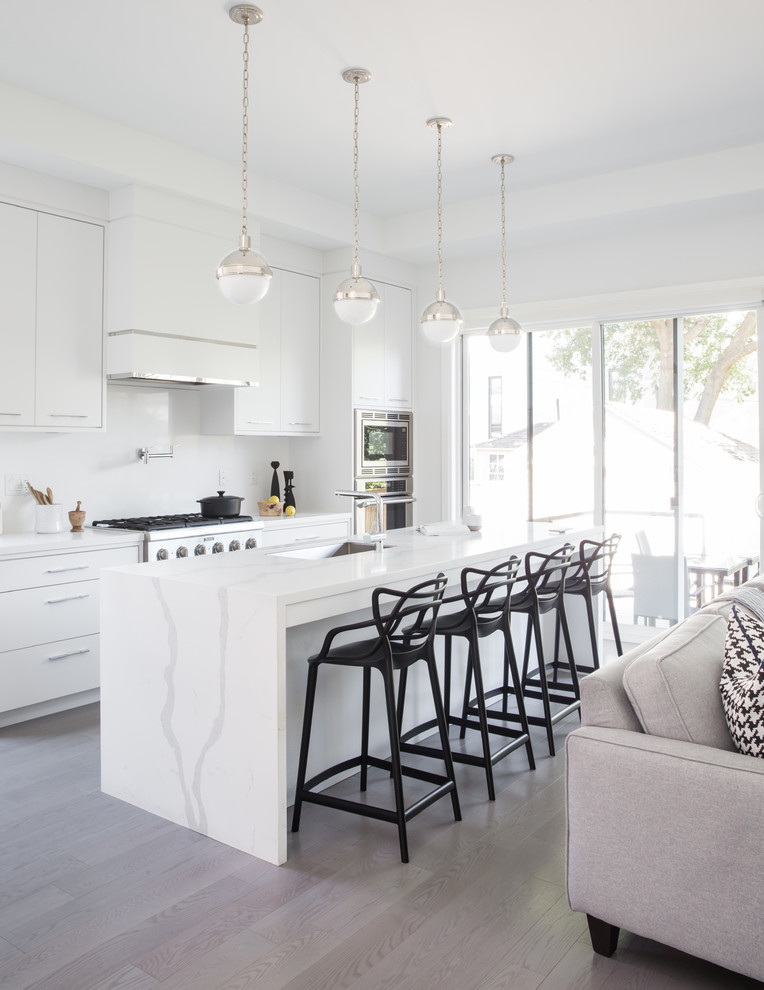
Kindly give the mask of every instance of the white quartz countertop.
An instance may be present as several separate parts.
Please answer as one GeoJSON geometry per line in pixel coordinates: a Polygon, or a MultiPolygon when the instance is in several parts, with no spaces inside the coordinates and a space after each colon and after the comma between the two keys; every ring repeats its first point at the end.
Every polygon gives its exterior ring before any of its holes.
{"type": "Polygon", "coordinates": [[[31,532],[0,534],[0,558],[52,552],[63,552],[138,545],[143,542],[144,533],[119,530],[94,529],[85,527],[81,533],[72,532],[67,528],[65,532],[40,534],[31,532]]]}
{"type": "MultiPolygon", "coordinates": [[[[415,528],[390,531],[389,546],[380,552],[372,551],[331,558],[313,559],[282,555],[277,547],[240,553],[130,565],[113,569],[153,581],[230,589],[277,600],[280,605],[290,605],[401,582],[410,583],[433,576],[440,570],[452,570],[456,566],[480,565],[507,551],[522,554],[531,546],[553,547],[565,542],[565,534],[552,531],[547,524],[523,523],[486,528],[475,534],[456,524],[443,523],[432,527],[439,535],[425,535],[415,528]]],[[[574,542],[600,530],[579,524],[575,529],[574,542]]]]}
{"type": "Polygon", "coordinates": [[[294,516],[283,515],[274,517],[264,517],[255,515],[255,521],[264,524],[264,529],[287,529],[291,526],[298,527],[302,525],[325,523],[337,521],[344,522],[349,520],[350,514],[346,512],[329,513],[325,512],[303,512],[298,509],[294,516]]]}

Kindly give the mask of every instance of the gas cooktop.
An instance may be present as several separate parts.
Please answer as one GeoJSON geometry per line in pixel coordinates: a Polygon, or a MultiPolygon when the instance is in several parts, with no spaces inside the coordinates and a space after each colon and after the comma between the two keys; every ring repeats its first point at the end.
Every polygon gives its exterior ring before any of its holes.
{"type": "Polygon", "coordinates": [[[92,526],[98,528],[113,528],[147,532],[205,526],[224,525],[252,522],[254,517],[247,515],[240,515],[233,517],[209,517],[203,516],[199,513],[174,514],[101,520],[92,522],[92,526]]]}

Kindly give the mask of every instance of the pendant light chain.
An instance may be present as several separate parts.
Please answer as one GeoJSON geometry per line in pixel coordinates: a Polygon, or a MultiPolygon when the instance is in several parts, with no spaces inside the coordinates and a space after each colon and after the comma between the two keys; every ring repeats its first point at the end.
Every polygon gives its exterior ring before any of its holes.
{"type": "Polygon", "coordinates": [[[439,297],[443,296],[443,278],[442,274],[443,270],[442,255],[442,125],[438,122],[437,127],[437,180],[438,194],[437,217],[438,264],[438,279],[439,297]]]}
{"type": "Polygon", "coordinates": [[[360,222],[359,213],[359,94],[360,80],[356,74],[354,86],[354,122],[353,139],[354,143],[353,162],[354,196],[354,245],[353,268],[359,265],[359,226],[360,222]]]}
{"type": "Polygon", "coordinates": [[[245,13],[244,18],[244,32],[243,37],[244,41],[243,54],[243,94],[242,105],[243,109],[242,126],[242,241],[247,237],[248,185],[248,110],[249,100],[248,96],[249,74],[249,18],[245,13]]]}
{"type": "Polygon", "coordinates": [[[505,162],[502,158],[501,165],[501,226],[502,248],[502,313],[506,312],[507,304],[507,262],[506,239],[505,195],[505,162]]]}

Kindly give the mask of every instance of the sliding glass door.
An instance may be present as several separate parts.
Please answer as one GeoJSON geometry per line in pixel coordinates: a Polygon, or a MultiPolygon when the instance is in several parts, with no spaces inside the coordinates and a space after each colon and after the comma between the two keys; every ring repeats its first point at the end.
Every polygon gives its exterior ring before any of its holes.
{"type": "Polygon", "coordinates": [[[656,626],[671,625],[728,587],[749,577],[758,565],[759,521],[755,508],[759,488],[757,343],[754,311],[705,314],[602,326],[604,401],[604,502],[606,530],[623,533],[619,580],[619,624],[631,626],[626,638],[640,640],[656,626]]]}
{"type": "Polygon", "coordinates": [[[657,624],[676,623],[683,613],[677,564],[680,532],[677,525],[679,481],[678,460],[677,379],[680,370],[675,359],[675,340],[679,323],[671,319],[603,325],[602,338],[604,408],[603,483],[605,532],[617,532],[622,536],[615,578],[619,625],[652,627],[657,624]]]}
{"type": "Polygon", "coordinates": [[[465,336],[463,346],[465,411],[463,422],[465,457],[463,500],[488,518],[546,521],[558,528],[573,528],[581,518],[591,519],[594,505],[593,482],[594,449],[591,371],[591,327],[576,330],[540,331],[524,335],[520,347],[507,355],[495,352],[483,334],[465,336]],[[587,352],[586,366],[573,373],[566,357],[567,341],[574,334],[580,347],[587,352]]]}
{"type": "Polygon", "coordinates": [[[472,505],[488,519],[506,517],[543,522],[561,532],[601,518],[606,532],[623,535],[613,574],[619,625],[627,646],[681,619],[723,590],[753,575],[758,567],[760,520],[755,508],[760,487],[756,312],[741,311],[667,317],[526,333],[519,348],[507,355],[494,352],[483,333],[463,337],[464,437],[463,505],[472,505]]]}

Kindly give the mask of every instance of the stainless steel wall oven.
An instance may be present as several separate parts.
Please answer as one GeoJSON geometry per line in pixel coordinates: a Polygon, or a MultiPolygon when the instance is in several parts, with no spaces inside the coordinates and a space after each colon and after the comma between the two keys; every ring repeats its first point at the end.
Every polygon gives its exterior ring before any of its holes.
{"type": "Polygon", "coordinates": [[[407,475],[412,474],[412,433],[411,426],[412,414],[408,412],[378,410],[372,411],[357,409],[355,413],[355,478],[407,475]]]}
{"type": "MultiPolygon", "coordinates": [[[[413,526],[412,432],[412,413],[395,410],[365,410],[357,409],[355,413],[355,442],[354,487],[356,491],[382,496],[383,505],[382,529],[389,530],[413,526]]],[[[376,521],[376,505],[355,508],[355,533],[366,533],[376,521]]]]}

